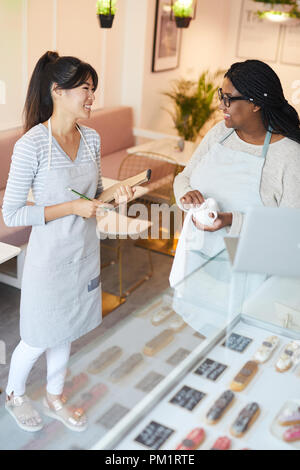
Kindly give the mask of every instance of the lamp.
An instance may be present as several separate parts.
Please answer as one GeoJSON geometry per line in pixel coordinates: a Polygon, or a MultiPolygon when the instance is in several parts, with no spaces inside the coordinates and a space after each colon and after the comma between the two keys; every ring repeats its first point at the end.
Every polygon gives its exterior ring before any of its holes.
{"type": "Polygon", "coordinates": [[[193,14],[193,1],[195,0],[176,0],[174,4],[173,5],[173,0],[171,0],[171,6],[175,17],[176,25],[179,28],[188,28],[193,14]]]}
{"type": "Polygon", "coordinates": [[[117,0],[97,0],[97,13],[99,20],[101,29],[102,28],[112,28],[112,26],[114,18],[116,11],[116,4],[117,0]]]}

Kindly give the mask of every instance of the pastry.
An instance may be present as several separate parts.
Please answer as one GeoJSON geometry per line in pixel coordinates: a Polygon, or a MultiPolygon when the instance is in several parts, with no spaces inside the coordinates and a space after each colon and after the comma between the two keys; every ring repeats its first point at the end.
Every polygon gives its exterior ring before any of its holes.
{"type": "Polygon", "coordinates": [[[279,415],[278,419],[278,423],[283,426],[291,426],[295,425],[300,424],[300,407],[298,406],[296,407],[289,407],[285,408],[283,412],[279,415]]]}
{"type": "Polygon", "coordinates": [[[203,428],[196,428],[190,432],[186,437],[176,448],[176,450],[196,450],[204,440],[205,438],[205,432],[203,428]]]}
{"type": "Polygon", "coordinates": [[[223,392],[221,396],[220,396],[209,410],[207,414],[206,415],[206,419],[209,424],[215,424],[221,419],[224,414],[229,408],[233,403],[234,399],[234,393],[230,390],[226,390],[228,391],[223,392]]]}
{"type": "Polygon", "coordinates": [[[211,449],[212,450],[229,450],[231,446],[231,441],[229,438],[225,437],[219,437],[211,449]]]}
{"type": "Polygon", "coordinates": [[[169,318],[169,317],[175,313],[169,306],[164,306],[157,312],[153,315],[151,321],[154,326],[158,326],[159,325],[169,318]]]}
{"type": "Polygon", "coordinates": [[[279,338],[276,336],[272,336],[267,338],[256,352],[253,357],[253,361],[254,360],[260,363],[263,363],[269,360],[272,355],[274,351],[277,347],[279,343],[279,338]]]}
{"type": "Polygon", "coordinates": [[[88,367],[88,372],[92,374],[97,374],[102,371],[107,367],[117,360],[122,354],[122,349],[117,346],[113,346],[102,352],[100,356],[92,362],[91,363],[88,367]]]}
{"type": "Polygon", "coordinates": [[[146,344],[143,351],[145,355],[149,356],[153,356],[154,355],[166,346],[172,341],[173,341],[174,337],[173,331],[170,329],[165,329],[157,336],[147,343],[146,344]]]}
{"type": "Polygon", "coordinates": [[[135,353],[130,356],[127,360],[120,364],[120,366],[111,373],[110,377],[112,381],[117,381],[122,379],[129,374],[143,361],[143,357],[141,353],[135,353]]]}
{"type": "Polygon", "coordinates": [[[291,341],[291,342],[287,344],[276,363],[276,370],[279,372],[284,372],[288,370],[292,367],[295,353],[299,350],[299,343],[295,341],[291,341]]]}
{"type": "Polygon", "coordinates": [[[253,378],[257,372],[258,370],[258,366],[257,362],[253,361],[248,361],[236,376],[232,382],[230,386],[230,389],[237,392],[244,390],[249,383],[253,378]]]}
{"type": "Polygon", "coordinates": [[[187,326],[187,325],[183,319],[179,316],[178,316],[172,320],[169,325],[169,326],[174,332],[178,332],[180,331],[187,326]]]}
{"type": "Polygon", "coordinates": [[[242,437],[246,433],[257,418],[260,412],[259,405],[254,402],[249,404],[241,411],[236,419],[232,425],[230,429],[231,434],[236,437],[242,437]]]}
{"type": "Polygon", "coordinates": [[[287,442],[291,442],[300,440],[300,425],[296,425],[286,430],[283,435],[283,439],[287,442]]]}

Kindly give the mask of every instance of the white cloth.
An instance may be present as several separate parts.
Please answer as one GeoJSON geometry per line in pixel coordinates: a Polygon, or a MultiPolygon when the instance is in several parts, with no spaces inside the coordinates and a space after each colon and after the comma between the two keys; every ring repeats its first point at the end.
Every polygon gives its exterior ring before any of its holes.
{"type": "MultiPolygon", "coordinates": [[[[230,212],[237,211],[245,213],[249,207],[262,205],[259,191],[262,171],[269,146],[271,133],[267,132],[261,156],[259,157],[240,151],[234,151],[221,144],[235,131],[231,129],[229,133],[217,143],[213,145],[207,154],[199,161],[190,177],[190,187],[194,190],[199,190],[205,199],[212,198],[217,201],[221,212],[230,212]]],[[[184,231],[183,229],[178,244],[170,276],[170,285],[173,287],[202,265],[210,258],[214,256],[225,248],[224,237],[227,233],[226,227],[214,232],[202,231],[190,226],[191,212],[184,231]],[[194,251],[198,251],[201,255],[198,260],[199,265],[195,267],[194,262],[189,263],[194,251]],[[192,230],[194,231],[192,241],[189,240],[192,230]]]]}
{"type": "MultiPolygon", "coordinates": [[[[33,366],[38,359],[45,351],[43,348],[37,348],[27,345],[22,339],[14,351],[12,356],[8,381],[6,392],[9,396],[13,391],[15,396],[21,396],[25,394],[26,390],[26,384],[28,376],[33,366]]],[[[70,342],[56,347],[46,350],[47,363],[47,392],[54,395],[60,395],[63,391],[64,382],[67,369],[67,364],[69,359],[71,346],[70,342]]]]}
{"type": "MultiPolygon", "coordinates": [[[[198,234],[198,229],[196,229],[192,220],[193,217],[200,223],[204,225],[212,226],[218,215],[219,207],[216,201],[209,197],[199,208],[192,208],[188,210],[184,222],[183,228],[178,242],[170,276],[170,285],[173,287],[181,281],[187,270],[187,264],[191,273],[194,270],[193,265],[193,259],[188,254],[188,252],[200,250],[203,246],[205,233],[201,230],[198,234]]],[[[195,270],[198,265],[197,256],[193,253],[193,257],[196,261],[195,270]]]]}

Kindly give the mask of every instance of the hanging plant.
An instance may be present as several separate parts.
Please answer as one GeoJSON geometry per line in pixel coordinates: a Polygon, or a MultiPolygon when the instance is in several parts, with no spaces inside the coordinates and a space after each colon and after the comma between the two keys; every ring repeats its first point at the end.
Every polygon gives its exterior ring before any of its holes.
{"type": "Polygon", "coordinates": [[[172,7],[175,18],[177,28],[187,28],[189,25],[192,18],[193,11],[193,7],[192,6],[193,0],[176,0],[173,6],[172,7]]]}
{"type": "Polygon", "coordinates": [[[255,2],[266,5],[266,8],[263,10],[259,10],[256,12],[259,18],[264,19],[275,22],[281,22],[290,25],[294,25],[299,24],[300,16],[299,5],[300,7],[300,2],[295,0],[268,0],[270,1],[252,0],[255,2]]]}
{"type": "Polygon", "coordinates": [[[111,28],[113,23],[114,18],[116,11],[116,0],[97,0],[97,13],[100,23],[101,28],[111,28]]]}

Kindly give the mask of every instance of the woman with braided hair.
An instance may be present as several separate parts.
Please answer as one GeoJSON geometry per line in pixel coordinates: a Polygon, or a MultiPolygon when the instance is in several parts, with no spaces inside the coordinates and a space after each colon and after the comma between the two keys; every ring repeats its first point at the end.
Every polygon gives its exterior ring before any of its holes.
{"type": "Polygon", "coordinates": [[[280,79],[270,66],[258,60],[247,60],[232,65],[225,75],[222,86],[218,91],[220,102],[219,108],[224,114],[224,120],[213,127],[204,137],[184,171],[177,176],[174,183],[174,191],[178,206],[183,210],[199,206],[208,198],[213,198],[218,203],[219,209],[217,217],[209,226],[201,224],[193,217],[190,231],[194,238],[198,239],[198,249],[185,249],[185,253],[176,253],[170,280],[173,285],[202,264],[205,257],[212,256],[224,248],[223,235],[239,236],[243,221],[243,215],[250,206],[266,205],[264,206],[300,208],[300,123],[298,113],[285,99],[280,79]]]}

